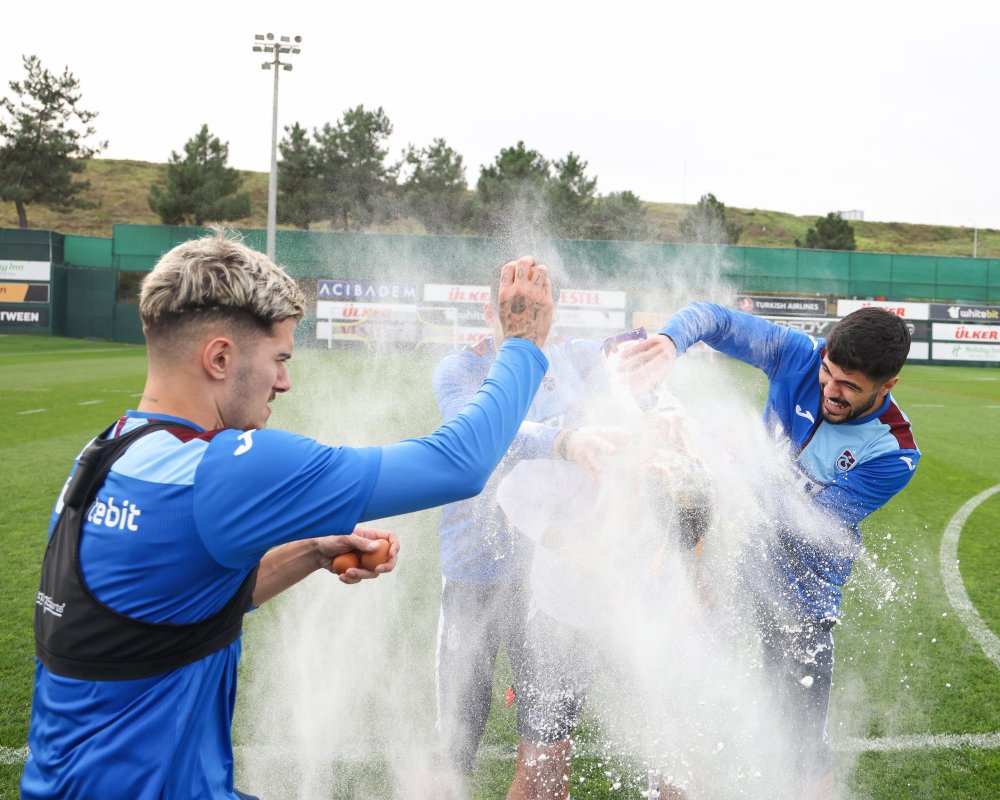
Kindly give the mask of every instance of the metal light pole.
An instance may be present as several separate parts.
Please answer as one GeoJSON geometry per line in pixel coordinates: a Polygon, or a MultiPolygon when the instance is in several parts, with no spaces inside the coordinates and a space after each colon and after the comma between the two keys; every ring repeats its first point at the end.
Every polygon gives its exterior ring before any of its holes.
{"type": "Polygon", "coordinates": [[[291,71],[293,64],[279,60],[282,55],[292,55],[300,53],[301,36],[279,36],[277,42],[273,33],[255,34],[254,38],[253,51],[274,54],[271,60],[263,62],[262,69],[274,69],[272,128],[271,155],[268,200],[267,231],[267,255],[272,261],[276,261],[276,213],[277,191],[277,145],[278,123],[278,90],[280,70],[291,71]]]}

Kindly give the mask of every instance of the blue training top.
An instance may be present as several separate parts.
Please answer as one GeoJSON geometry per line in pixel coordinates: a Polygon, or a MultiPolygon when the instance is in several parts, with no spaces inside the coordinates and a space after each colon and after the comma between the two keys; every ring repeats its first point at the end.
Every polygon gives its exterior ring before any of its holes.
{"type": "Polygon", "coordinates": [[[765,426],[790,442],[801,477],[798,488],[810,495],[816,507],[828,514],[843,532],[844,539],[834,551],[821,551],[791,531],[779,531],[784,550],[780,565],[804,612],[818,619],[838,616],[843,587],[850,574],[861,543],[860,521],[890,500],[909,482],[920,458],[908,421],[889,393],[881,405],[868,415],[837,425],[823,420],[820,411],[822,392],[818,379],[825,342],[794,329],[714,304],[692,303],[677,312],[660,331],[675,342],[679,355],[700,340],[719,351],[762,370],[770,380],[763,415],[765,426]]]}
{"type": "MultiPolygon", "coordinates": [[[[80,547],[80,563],[86,583],[100,601],[127,616],[151,622],[187,623],[204,619],[221,609],[268,549],[293,540],[352,532],[357,523],[439,505],[478,493],[514,437],[547,368],[547,358],[528,340],[507,340],[483,384],[458,415],[429,436],[383,447],[328,447],[308,438],[277,430],[202,430],[188,421],[130,410],[113,432],[117,435],[154,418],[180,424],[137,440],[114,465],[85,518],[80,547]]],[[[37,661],[27,759],[21,783],[22,798],[128,798],[132,800],[234,800],[231,731],[241,645],[240,640],[190,665],[146,679],[122,681],[86,681],[55,675],[37,661]]],[[[62,507],[58,501],[52,517],[53,525],[62,507]]]]}
{"type": "MultiPolygon", "coordinates": [[[[478,583],[493,583],[524,578],[530,566],[532,550],[529,540],[510,526],[496,501],[495,493],[499,483],[515,464],[522,459],[553,458],[554,439],[562,427],[579,427],[584,421],[584,407],[589,396],[607,385],[599,341],[557,338],[546,344],[544,351],[551,363],[534,401],[509,450],[481,494],[475,498],[447,505],[442,510],[440,533],[440,566],[445,578],[478,583]]],[[[475,346],[449,352],[436,366],[433,377],[434,390],[443,418],[448,421],[463,407],[497,357],[493,339],[488,337],[475,346]]]]}

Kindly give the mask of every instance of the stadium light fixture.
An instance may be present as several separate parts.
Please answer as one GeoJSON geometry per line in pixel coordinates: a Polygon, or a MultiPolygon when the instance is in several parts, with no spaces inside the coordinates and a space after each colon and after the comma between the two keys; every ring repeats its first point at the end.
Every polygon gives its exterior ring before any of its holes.
{"type": "Polygon", "coordinates": [[[267,223],[267,255],[272,261],[276,261],[276,212],[277,190],[277,150],[279,71],[292,71],[292,64],[281,60],[282,55],[289,56],[299,54],[302,36],[280,36],[276,42],[274,33],[254,34],[253,52],[273,53],[273,58],[262,63],[262,69],[274,69],[273,92],[271,157],[269,183],[267,223]]]}

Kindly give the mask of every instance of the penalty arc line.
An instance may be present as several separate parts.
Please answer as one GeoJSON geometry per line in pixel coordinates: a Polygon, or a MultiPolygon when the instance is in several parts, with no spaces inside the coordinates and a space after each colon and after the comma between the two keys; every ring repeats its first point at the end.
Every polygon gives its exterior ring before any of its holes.
{"type": "Polygon", "coordinates": [[[958,544],[962,529],[968,518],[976,508],[992,496],[1000,491],[1000,483],[972,497],[964,504],[948,523],[942,538],[939,555],[941,573],[946,593],[950,603],[969,632],[996,667],[1000,668],[1000,639],[984,622],[972,603],[965,589],[959,569],[958,544]]]}

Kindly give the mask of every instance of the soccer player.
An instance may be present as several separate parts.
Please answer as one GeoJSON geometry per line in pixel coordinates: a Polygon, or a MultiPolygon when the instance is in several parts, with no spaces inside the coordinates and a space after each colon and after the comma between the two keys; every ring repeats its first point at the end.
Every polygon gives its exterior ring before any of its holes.
{"type": "Polygon", "coordinates": [[[165,254],[143,282],[139,306],[148,348],[148,379],[137,410],[127,412],[85,448],[55,507],[36,608],[36,673],[27,759],[21,782],[22,798],[229,800],[248,796],[235,791],[231,734],[244,613],[331,562],[338,553],[390,543],[389,563],[370,569],[349,569],[340,579],[350,584],[392,570],[399,546],[393,533],[355,526],[362,522],[449,503],[478,493],[515,436],[549,364],[540,349],[552,321],[551,289],[546,268],[528,256],[501,268],[497,320],[506,337],[491,368],[465,406],[430,436],[381,447],[330,447],[291,433],[265,429],[274,398],[292,387],[286,366],[305,299],[293,280],[276,264],[240,243],[220,234],[182,244],[165,254]]]}
{"type": "MultiPolygon", "coordinates": [[[[440,531],[440,562],[443,575],[437,657],[438,730],[445,770],[464,779],[473,772],[492,697],[493,675],[501,643],[504,647],[512,670],[516,694],[524,688],[525,624],[528,607],[528,572],[532,556],[532,543],[507,522],[495,499],[496,486],[515,464],[525,459],[554,458],[569,460],[596,478],[622,438],[621,431],[583,427],[586,398],[607,389],[600,342],[576,338],[553,337],[543,348],[550,363],[540,389],[507,454],[479,497],[443,507],[440,531]]],[[[448,353],[436,366],[432,380],[443,419],[452,420],[472,397],[504,348],[507,334],[502,330],[496,291],[491,288],[491,302],[483,307],[484,319],[493,334],[476,345],[448,353]]],[[[528,721],[517,703],[518,729],[528,731],[528,721]]]]}
{"type": "Polygon", "coordinates": [[[817,538],[795,529],[794,521],[778,526],[770,549],[766,585],[757,584],[756,621],[760,630],[765,664],[780,683],[806,796],[827,797],[832,790],[826,723],[833,670],[833,630],[839,618],[842,590],[861,546],[860,522],[902,490],[910,480],[920,458],[909,423],[891,395],[910,348],[910,334],[903,320],[878,307],[863,308],[839,320],[825,340],[717,305],[693,302],[676,313],[656,336],[631,348],[623,357],[621,369],[632,376],[637,391],[658,384],[670,372],[677,358],[698,341],[764,371],[770,383],[762,421],[791,450],[797,475],[795,483],[773,497],[775,520],[787,518],[780,495],[798,491],[825,520],[826,536],[817,538]]]}
{"type": "MultiPolygon", "coordinates": [[[[569,796],[572,738],[596,677],[605,673],[626,697],[633,695],[636,677],[621,650],[623,628],[634,632],[650,624],[649,603],[665,600],[664,587],[674,585],[669,597],[681,597],[697,583],[700,542],[712,524],[713,479],[691,448],[684,413],[669,393],[632,398],[626,386],[617,386],[611,397],[603,399],[595,413],[612,416],[635,434],[596,483],[574,465],[543,460],[521,461],[501,480],[496,499],[509,522],[536,544],[530,575],[531,598],[529,619],[525,627],[525,665],[522,691],[518,693],[520,739],[514,776],[506,800],[566,800],[569,796]],[[630,544],[623,548],[616,544],[622,532],[627,530],[630,544]],[[550,488],[550,492],[538,493],[540,484],[550,488]]],[[[654,783],[660,800],[685,797],[676,786],[664,780],[654,783]]],[[[656,616],[672,610],[670,605],[657,609],[656,616]]],[[[663,635],[659,628],[649,628],[649,635],[663,635]]]]}

